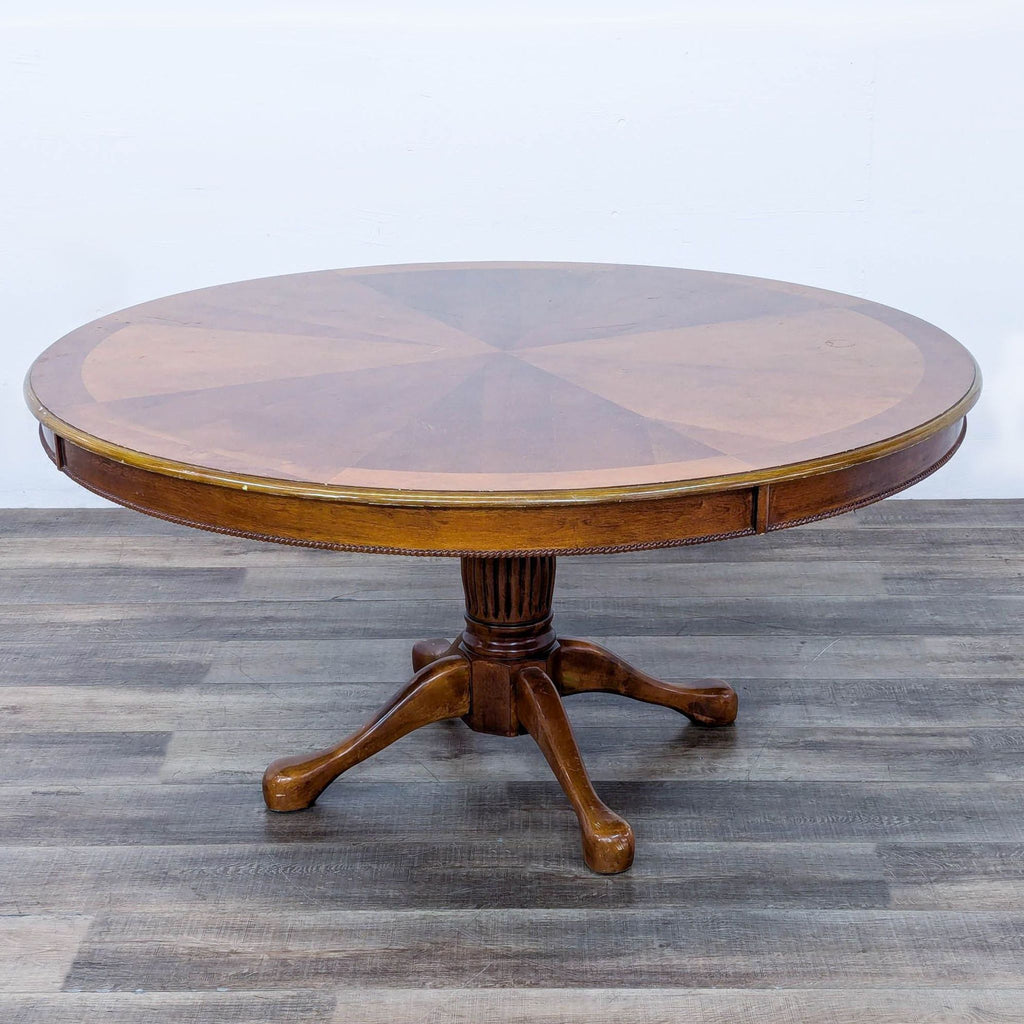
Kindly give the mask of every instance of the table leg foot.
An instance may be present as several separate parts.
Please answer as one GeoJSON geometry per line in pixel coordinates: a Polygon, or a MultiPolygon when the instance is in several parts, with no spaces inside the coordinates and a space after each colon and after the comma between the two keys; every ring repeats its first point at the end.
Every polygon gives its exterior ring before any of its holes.
{"type": "Polygon", "coordinates": [[[588,866],[597,873],[610,874],[625,871],[633,863],[635,842],[631,826],[599,799],[588,776],[558,692],[550,677],[540,667],[530,666],[520,670],[515,677],[517,711],[522,724],[538,744],[575,811],[581,828],[584,858],[588,866]]]}
{"type": "Polygon", "coordinates": [[[342,773],[415,729],[443,719],[463,717],[469,711],[469,664],[463,657],[456,655],[434,660],[416,672],[408,684],[364,726],[337,746],[311,755],[287,757],[276,760],[267,769],[263,778],[263,796],[268,809],[282,812],[300,810],[311,806],[326,787],[342,773]]]}
{"type": "Polygon", "coordinates": [[[560,638],[558,649],[552,655],[548,665],[553,679],[561,694],[600,691],[617,693],[640,701],[667,707],[678,711],[697,724],[708,726],[730,725],[736,718],[739,698],[733,689],[720,680],[707,680],[710,686],[691,688],[663,682],[641,672],[611,652],[593,643],[576,639],[560,638]]]}

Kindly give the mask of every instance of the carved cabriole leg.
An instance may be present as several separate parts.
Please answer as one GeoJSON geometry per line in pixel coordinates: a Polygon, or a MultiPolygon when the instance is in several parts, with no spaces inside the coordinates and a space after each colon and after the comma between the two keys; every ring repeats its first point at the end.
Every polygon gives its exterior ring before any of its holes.
{"type": "Polygon", "coordinates": [[[457,655],[437,660],[418,671],[405,688],[377,713],[374,719],[336,747],[308,756],[286,757],[273,762],[263,776],[263,792],[266,805],[273,811],[295,811],[311,806],[323,790],[342,773],[415,729],[440,720],[464,716],[469,710],[469,665],[463,657],[457,655]]]}
{"type": "Polygon", "coordinates": [[[616,655],[595,644],[579,640],[562,638],[549,663],[549,670],[561,694],[599,691],[616,693],[636,700],[675,709],[697,724],[708,726],[727,726],[735,720],[738,707],[738,697],[732,688],[719,680],[707,680],[718,685],[698,688],[690,688],[663,682],[635,669],[616,655]]]}
{"type": "Polygon", "coordinates": [[[634,836],[630,825],[606,806],[598,797],[588,776],[558,692],[548,675],[538,667],[527,667],[518,672],[516,678],[516,695],[518,711],[521,722],[539,746],[572,806],[579,820],[585,861],[593,871],[605,874],[622,872],[630,867],[634,856],[634,836]]]}
{"type": "Polygon", "coordinates": [[[726,684],[694,689],[665,683],[636,670],[614,654],[586,641],[555,638],[551,609],[556,559],[549,556],[462,558],[462,575],[466,602],[465,629],[455,640],[426,640],[414,645],[412,656],[415,677],[370,723],[336,747],[307,757],[285,757],[271,764],[264,776],[264,798],[271,811],[291,811],[308,807],[338,775],[416,728],[442,719],[461,717],[473,730],[506,736],[528,732],[539,745],[579,819],[585,862],[597,873],[626,871],[633,859],[634,839],[631,826],[599,799],[588,776],[563,706],[561,695],[604,690],[676,710],[702,725],[727,725],[735,719],[738,697],[726,684]]]}
{"type": "Polygon", "coordinates": [[[526,729],[540,747],[580,821],[585,861],[595,872],[613,873],[627,869],[633,860],[634,841],[631,827],[599,800],[588,777],[557,690],[544,669],[556,646],[551,609],[555,567],[554,557],[463,559],[462,569],[466,601],[466,629],[462,636],[462,648],[471,661],[471,709],[465,720],[473,729],[512,736],[526,729]]]}

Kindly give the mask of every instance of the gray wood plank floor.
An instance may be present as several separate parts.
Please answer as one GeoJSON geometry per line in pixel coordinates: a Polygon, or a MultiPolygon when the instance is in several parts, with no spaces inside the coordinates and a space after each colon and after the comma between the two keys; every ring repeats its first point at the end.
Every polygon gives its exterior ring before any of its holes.
{"type": "Polygon", "coordinates": [[[741,694],[740,721],[730,730],[699,731],[668,712],[601,694],[572,697],[569,711],[600,794],[635,825],[638,857],[630,874],[606,879],[582,867],[576,822],[534,744],[479,735],[448,722],[415,733],[341,778],[308,813],[272,816],[261,805],[258,776],[269,759],[338,741],[407,678],[411,642],[454,633],[462,612],[457,562],[320,552],[199,533],[119,510],[0,510],[0,1019],[8,1024],[175,1021],[185,1024],[636,1022],[887,1024],[1024,1021],[1024,500],[941,502],[888,501],[842,518],[760,538],[654,552],[560,560],[555,620],[564,633],[595,639],[665,679],[728,678],[741,694]]]}

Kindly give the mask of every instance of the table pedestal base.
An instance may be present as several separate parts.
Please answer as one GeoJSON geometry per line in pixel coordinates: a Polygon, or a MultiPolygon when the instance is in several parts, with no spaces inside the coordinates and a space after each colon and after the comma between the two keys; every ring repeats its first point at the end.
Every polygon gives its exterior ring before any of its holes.
{"type": "Polygon", "coordinates": [[[312,755],[282,758],[270,764],[263,778],[264,800],[272,811],[295,811],[309,807],[337,776],[415,729],[443,719],[460,717],[474,730],[507,736],[529,733],[539,745],[579,819],[585,862],[597,873],[614,873],[626,870],[633,860],[634,838],[631,826],[599,799],[588,776],[564,708],[562,697],[580,692],[605,691],[674,709],[699,725],[720,726],[733,723],[737,710],[736,692],[722,682],[695,689],[662,682],[639,671],[597,645],[581,640],[557,638],[552,628],[551,606],[556,560],[549,556],[462,559],[462,571],[466,603],[466,628],[454,642],[434,640],[418,642],[413,649],[414,675],[407,685],[366,724],[336,747],[312,755]]]}

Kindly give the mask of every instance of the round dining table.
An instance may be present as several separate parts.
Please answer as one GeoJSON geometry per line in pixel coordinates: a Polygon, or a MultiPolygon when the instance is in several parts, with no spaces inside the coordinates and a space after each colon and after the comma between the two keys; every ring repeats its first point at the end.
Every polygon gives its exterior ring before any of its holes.
{"type": "Polygon", "coordinates": [[[936,471],[958,450],[981,379],[970,353],[943,331],[907,313],[845,294],[752,277],[659,267],[560,263],[466,263],[386,266],[294,274],[206,288],[151,301],[103,317],[64,336],[37,358],[25,383],[45,451],[60,471],[98,495],[148,515],[234,536],[326,549],[459,558],[465,597],[465,626],[412,647],[412,678],[372,719],[330,750],[280,758],[262,778],[266,807],[282,812],[306,809],[337,776],[416,728],[444,719],[461,717],[472,730],[512,737],[526,732],[537,742],[579,819],[585,862],[597,873],[623,872],[634,859],[634,835],[628,822],[599,799],[583,763],[562,698],[603,690],[668,708],[702,727],[728,727],[737,714],[737,695],[724,681],[660,682],[594,643],[557,635],[551,614],[557,557],[654,549],[763,534],[840,514],[894,494],[936,471]]]}

